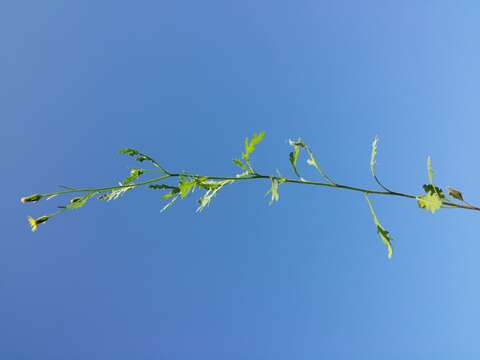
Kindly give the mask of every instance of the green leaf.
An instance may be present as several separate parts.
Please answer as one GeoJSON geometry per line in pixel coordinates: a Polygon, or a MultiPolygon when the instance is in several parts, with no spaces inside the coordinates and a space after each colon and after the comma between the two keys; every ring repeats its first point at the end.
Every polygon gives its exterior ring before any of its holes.
{"type": "Polygon", "coordinates": [[[417,202],[419,207],[434,214],[437,211],[442,207],[442,200],[438,193],[434,192],[433,193],[429,192],[424,195],[417,196],[417,202]]]}
{"type": "Polygon", "coordinates": [[[292,166],[292,168],[296,176],[301,177],[297,169],[297,162],[300,150],[300,146],[295,142],[291,140],[290,139],[289,144],[294,147],[294,150],[293,151],[289,153],[289,159],[292,166]]]}
{"type": "Polygon", "coordinates": [[[443,191],[443,190],[436,186],[431,184],[426,184],[422,186],[424,187],[423,188],[425,192],[425,193],[436,194],[441,198],[439,199],[444,199],[445,197],[443,191]]]}
{"type": "Polygon", "coordinates": [[[454,198],[463,202],[464,202],[464,199],[462,193],[460,191],[450,187],[447,187],[448,193],[448,194],[454,198]]]}
{"type": "Polygon", "coordinates": [[[392,238],[388,231],[381,225],[374,210],[371,202],[367,195],[365,193],[365,197],[367,201],[370,211],[378,233],[382,241],[387,248],[388,254],[388,258],[391,258],[393,254],[392,238]]]}
{"type": "Polygon", "coordinates": [[[255,133],[253,135],[251,140],[250,141],[248,137],[246,137],[245,142],[245,150],[246,151],[241,154],[242,158],[245,162],[249,172],[254,172],[250,161],[250,155],[254,152],[256,145],[258,145],[263,139],[265,135],[265,131],[261,131],[259,134],[255,133]]]}
{"type": "Polygon", "coordinates": [[[207,190],[204,195],[200,197],[198,201],[199,205],[196,211],[200,212],[210,205],[210,204],[213,199],[224,186],[233,182],[233,180],[225,180],[221,181],[210,181],[204,182],[199,186],[204,188],[207,190]]]}
{"type": "Polygon", "coordinates": [[[133,182],[146,171],[142,169],[131,168],[130,175],[124,179],[121,183],[123,184],[121,185],[127,185],[133,182]]]}
{"type": "Polygon", "coordinates": [[[173,197],[178,195],[180,192],[180,188],[176,187],[175,187],[168,193],[165,194],[160,198],[165,199],[169,199],[173,197]]]}
{"type": "Polygon", "coordinates": [[[280,184],[279,180],[275,178],[271,178],[271,188],[267,191],[266,195],[271,194],[271,199],[269,203],[269,205],[271,205],[275,202],[279,201],[279,190],[278,192],[279,184],[280,184]]]}
{"type": "Polygon", "coordinates": [[[254,133],[252,137],[251,141],[249,141],[248,136],[245,140],[245,152],[248,156],[249,155],[254,152],[255,148],[255,146],[259,144],[263,139],[265,135],[265,133],[266,132],[262,131],[258,134],[254,133]]]}
{"type": "MultiPolygon", "coordinates": [[[[315,168],[320,175],[329,183],[333,185],[335,184],[326,174],[321,168],[315,156],[312,151],[302,140],[299,139],[295,141],[289,140],[289,144],[299,149],[302,148],[307,152],[309,158],[307,160],[307,164],[315,168]]],[[[291,154],[291,159],[295,159],[295,154],[293,154],[293,157],[291,154]]],[[[295,165],[294,172],[296,168],[296,162],[295,165]]],[[[298,154],[297,157],[298,159],[298,154]]],[[[298,177],[298,172],[297,175],[298,177]]]]}
{"type": "Polygon", "coordinates": [[[81,197],[78,197],[71,200],[70,204],[65,207],[65,208],[70,209],[78,209],[82,207],[86,204],[89,199],[98,194],[98,192],[91,192],[81,197]]]}
{"type": "Polygon", "coordinates": [[[181,197],[182,199],[186,198],[191,191],[193,191],[196,184],[196,180],[195,179],[187,180],[185,177],[181,176],[180,179],[178,186],[180,190],[181,197]]]}
{"type": "Polygon", "coordinates": [[[103,194],[99,197],[98,198],[99,200],[108,201],[115,200],[122,196],[128,191],[133,189],[135,187],[133,186],[126,186],[128,187],[117,188],[119,189],[114,189],[107,193],[103,194]]]}
{"type": "Polygon", "coordinates": [[[370,168],[372,176],[374,177],[376,176],[375,173],[376,160],[378,143],[379,139],[376,135],[372,143],[372,147],[370,164],[370,168]]]}
{"type": "Polygon", "coordinates": [[[232,160],[234,164],[235,164],[239,167],[246,172],[248,171],[248,170],[247,166],[240,160],[238,159],[234,159],[232,160]]]}
{"type": "Polygon", "coordinates": [[[219,181],[209,180],[208,177],[200,177],[202,178],[197,178],[195,179],[196,185],[197,186],[208,191],[209,190],[214,190],[219,187],[223,186],[224,181],[219,181]]]}
{"type": "Polygon", "coordinates": [[[149,156],[135,149],[129,148],[124,148],[126,149],[121,149],[119,152],[122,154],[124,154],[134,158],[135,160],[140,162],[147,161],[151,163],[154,166],[160,169],[165,173],[167,173],[167,172],[156,160],[149,156]]]}

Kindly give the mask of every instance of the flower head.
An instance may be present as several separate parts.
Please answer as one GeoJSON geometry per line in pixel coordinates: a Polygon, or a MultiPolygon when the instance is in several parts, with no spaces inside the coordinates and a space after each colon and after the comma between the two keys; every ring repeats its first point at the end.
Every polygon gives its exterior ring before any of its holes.
{"type": "Polygon", "coordinates": [[[32,232],[35,232],[37,229],[38,225],[47,221],[50,217],[45,215],[35,219],[30,216],[28,217],[28,221],[31,227],[32,232]]]}

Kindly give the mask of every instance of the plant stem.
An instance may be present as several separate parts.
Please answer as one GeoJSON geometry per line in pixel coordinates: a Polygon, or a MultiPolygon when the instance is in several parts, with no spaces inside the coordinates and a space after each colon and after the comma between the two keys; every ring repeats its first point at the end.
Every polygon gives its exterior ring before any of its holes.
{"type": "MultiPolygon", "coordinates": [[[[167,173],[165,175],[141,182],[134,183],[126,185],[121,185],[109,187],[73,189],[43,194],[41,195],[45,197],[75,193],[105,192],[127,188],[134,188],[155,183],[172,178],[176,178],[183,176],[193,178],[204,178],[208,180],[230,180],[234,182],[239,181],[256,180],[261,179],[276,180],[282,183],[287,183],[303,185],[318,186],[360,192],[367,195],[377,195],[402,197],[412,199],[417,199],[417,195],[408,194],[399,192],[391,191],[385,188],[385,191],[381,191],[334,183],[319,182],[285,178],[277,176],[262,175],[257,173],[252,173],[251,175],[236,177],[212,176],[206,176],[187,173],[167,173]]],[[[459,204],[448,201],[443,201],[443,205],[453,208],[458,208],[477,211],[480,211],[480,208],[469,204],[459,204]]]]}

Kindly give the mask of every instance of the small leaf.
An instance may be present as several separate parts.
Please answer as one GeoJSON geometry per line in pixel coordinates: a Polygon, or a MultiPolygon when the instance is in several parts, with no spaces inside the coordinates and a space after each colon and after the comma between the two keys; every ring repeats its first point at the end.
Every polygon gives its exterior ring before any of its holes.
{"type": "Polygon", "coordinates": [[[372,147],[370,164],[370,168],[372,176],[375,177],[375,168],[376,164],[377,148],[379,139],[376,135],[372,143],[372,147]]]}
{"type": "Polygon", "coordinates": [[[434,192],[433,193],[429,192],[424,195],[417,196],[417,202],[419,207],[434,214],[437,211],[442,207],[442,200],[438,193],[434,192]]]}
{"type": "Polygon", "coordinates": [[[240,160],[238,159],[234,159],[232,160],[234,164],[235,164],[243,170],[245,171],[249,171],[248,170],[247,166],[240,160]]]}
{"type": "Polygon", "coordinates": [[[127,149],[121,149],[119,152],[122,154],[124,154],[132,157],[137,161],[141,162],[146,161],[150,162],[153,166],[157,167],[165,173],[167,173],[167,172],[156,160],[149,156],[138,151],[138,150],[130,148],[125,148],[127,149]]]}
{"type": "Polygon", "coordinates": [[[300,146],[294,142],[290,140],[289,142],[294,148],[294,150],[293,151],[289,153],[289,159],[292,166],[292,168],[296,176],[301,177],[298,172],[297,167],[297,162],[300,150],[300,146]]]}
{"type": "Polygon", "coordinates": [[[196,184],[196,183],[195,179],[191,180],[187,180],[186,178],[182,176],[180,179],[178,186],[178,187],[180,190],[181,197],[182,199],[186,198],[191,191],[193,191],[196,184]]]}
{"type": "Polygon", "coordinates": [[[134,186],[126,186],[128,187],[123,187],[116,189],[111,190],[109,193],[102,194],[102,195],[98,197],[98,200],[108,201],[115,200],[122,196],[128,191],[134,189],[134,186]]]}
{"type": "Polygon", "coordinates": [[[246,137],[245,142],[245,150],[246,151],[241,154],[242,158],[245,162],[249,172],[253,173],[254,171],[251,165],[250,158],[250,154],[254,153],[255,147],[255,146],[259,144],[263,139],[265,135],[265,131],[262,131],[258,134],[254,133],[251,140],[250,141],[248,137],[246,137]]]}
{"type": "Polygon", "coordinates": [[[180,192],[180,188],[176,187],[175,187],[168,193],[165,194],[160,198],[164,199],[168,199],[178,195],[180,192]]]}
{"type": "Polygon", "coordinates": [[[133,182],[146,171],[142,169],[131,168],[130,175],[124,179],[121,183],[123,184],[121,185],[127,185],[132,183],[133,182]]]}
{"type": "Polygon", "coordinates": [[[248,141],[248,137],[246,138],[245,145],[245,153],[248,155],[254,152],[255,148],[255,146],[259,144],[263,139],[265,135],[265,133],[266,132],[262,131],[258,134],[254,133],[250,142],[248,141]]]}
{"type": "Polygon", "coordinates": [[[382,241],[385,245],[387,248],[388,254],[388,258],[391,258],[393,254],[392,238],[388,231],[381,225],[374,210],[371,202],[367,195],[365,193],[365,197],[367,201],[372,217],[376,226],[377,232],[379,235],[382,241]]]}
{"type": "Polygon", "coordinates": [[[433,194],[435,193],[441,198],[439,199],[444,199],[445,197],[443,191],[443,190],[436,186],[431,184],[426,184],[422,186],[426,194],[427,193],[433,194]]]}
{"type": "Polygon", "coordinates": [[[89,199],[98,194],[98,192],[91,192],[81,197],[73,198],[70,203],[70,204],[65,207],[68,209],[77,209],[82,207],[86,204],[89,199]]]}
{"type": "Polygon", "coordinates": [[[464,199],[462,193],[460,191],[450,187],[447,187],[448,193],[448,194],[454,198],[463,202],[464,202],[464,199]]]}
{"type": "Polygon", "coordinates": [[[200,212],[210,205],[210,204],[213,199],[217,194],[224,186],[233,182],[233,180],[225,180],[221,181],[215,181],[217,182],[212,181],[204,182],[199,186],[207,189],[204,195],[200,197],[198,201],[199,205],[196,212],[200,212]]]}
{"type": "Polygon", "coordinates": [[[279,183],[278,179],[274,178],[271,178],[271,188],[267,191],[266,195],[271,194],[271,199],[269,203],[269,205],[271,205],[279,200],[279,193],[278,189],[279,187],[279,183]]]}

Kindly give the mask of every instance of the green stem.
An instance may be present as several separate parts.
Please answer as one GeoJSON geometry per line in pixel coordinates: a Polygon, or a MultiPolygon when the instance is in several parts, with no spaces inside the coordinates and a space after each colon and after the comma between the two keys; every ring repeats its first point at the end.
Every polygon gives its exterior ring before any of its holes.
{"type": "MultiPolygon", "coordinates": [[[[92,188],[72,189],[52,193],[42,194],[44,197],[74,193],[99,192],[105,192],[125,188],[134,188],[162,181],[171,178],[176,178],[182,176],[194,178],[205,178],[211,180],[220,180],[243,181],[261,179],[274,179],[279,181],[279,182],[303,185],[318,186],[360,192],[367,195],[372,195],[391,196],[402,197],[412,199],[417,199],[416,195],[409,194],[387,190],[381,191],[340,184],[292,179],[275,176],[263,175],[256,173],[247,176],[237,177],[211,176],[205,176],[196,174],[184,173],[169,173],[165,175],[141,182],[134,183],[126,185],[121,185],[109,187],[92,188]]],[[[465,205],[444,201],[443,204],[450,207],[471,210],[480,211],[480,208],[475,206],[465,204],[465,205]]]]}

